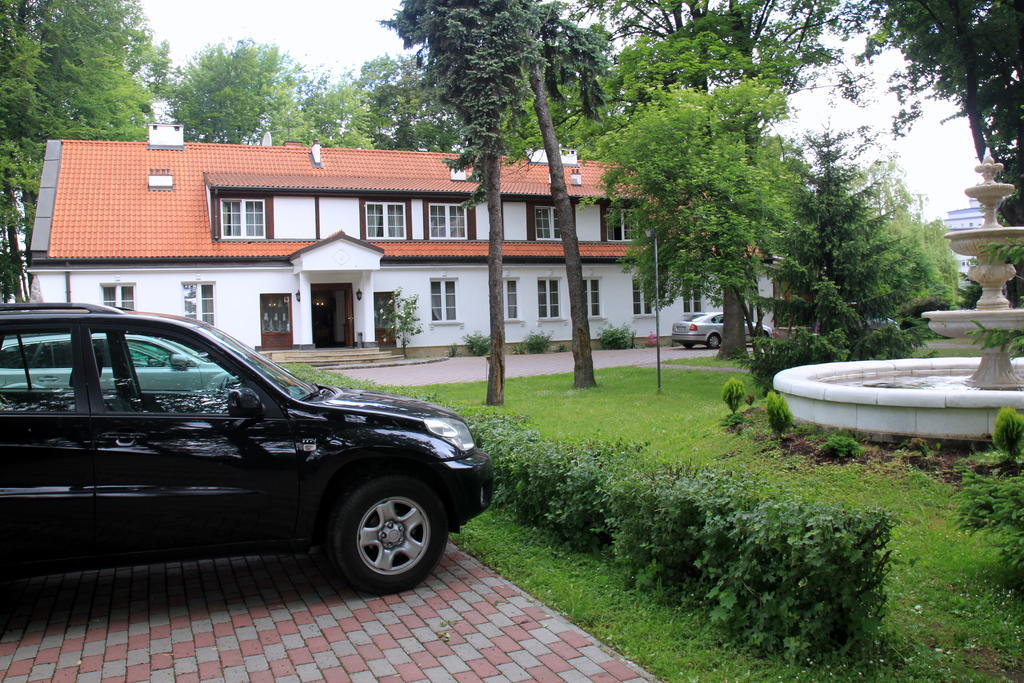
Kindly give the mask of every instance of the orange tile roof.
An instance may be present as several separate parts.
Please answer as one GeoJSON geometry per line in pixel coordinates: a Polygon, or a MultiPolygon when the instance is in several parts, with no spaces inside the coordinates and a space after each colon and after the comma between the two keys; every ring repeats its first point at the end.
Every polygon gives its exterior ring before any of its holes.
{"type": "MultiPolygon", "coordinates": [[[[312,168],[308,147],[270,147],[206,143],[186,143],[186,150],[149,150],[146,142],[123,142],[64,140],[48,257],[57,258],[284,258],[310,241],[235,242],[211,240],[206,178],[225,187],[245,187],[254,182],[259,187],[467,193],[475,186],[464,181],[452,181],[443,160],[453,155],[425,152],[323,148],[323,169],[312,168]],[[173,177],[173,191],[148,190],[149,169],[163,169],[173,177]]],[[[547,166],[520,163],[504,167],[502,189],[505,194],[549,194],[547,166]]],[[[584,180],[582,186],[569,185],[570,193],[577,196],[603,196],[601,177],[604,167],[596,162],[584,162],[578,167],[584,180]]],[[[386,242],[385,249],[402,247],[386,242]]],[[[537,245],[540,250],[552,245],[537,245]]]]}

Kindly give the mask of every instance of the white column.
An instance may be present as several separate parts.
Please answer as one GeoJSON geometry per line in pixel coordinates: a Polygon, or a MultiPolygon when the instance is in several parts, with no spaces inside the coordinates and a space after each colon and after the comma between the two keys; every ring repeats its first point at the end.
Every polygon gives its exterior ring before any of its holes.
{"type": "Polygon", "coordinates": [[[311,289],[308,275],[303,271],[298,271],[297,276],[297,300],[293,299],[294,306],[293,315],[293,343],[297,346],[309,346],[313,344],[311,316],[311,289]]]}
{"type": "Polygon", "coordinates": [[[355,323],[357,332],[362,332],[363,344],[376,343],[375,333],[373,299],[374,287],[373,271],[364,271],[358,282],[357,287],[362,290],[363,294],[362,300],[356,302],[356,308],[358,312],[355,323]]]}

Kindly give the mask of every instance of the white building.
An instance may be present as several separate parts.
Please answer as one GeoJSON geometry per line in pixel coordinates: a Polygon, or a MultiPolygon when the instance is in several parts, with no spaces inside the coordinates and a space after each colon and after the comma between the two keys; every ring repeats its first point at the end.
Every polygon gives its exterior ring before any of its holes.
{"type": "MultiPolygon", "coordinates": [[[[947,212],[944,222],[951,232],[971,229],[980,227],[983,222],[983,212],[980,204],[976,199],[970,198],[968,207],[947,212]]],[[[956,254],[960,273],[966,276],[969,268],[974,261],[973,257],[956,254]]]]}
{"type": "MultiPolygon", "coordinates": [[[[34,274],[45,301],[101,303],[205,319],[253,346],[265,349],[389,345],[380,316],[396,290],[418,297],[424,331],[412,340],[409,351],[431,355],[461,342],[465,334],[488,331],[487,240],[489,227],[485,205],[462,208],[475,186],[445,165],[446,155],[439,153],[284,146],[255,146],[184,142],[181,125],[151,124],[149,142],[48,141],[32,244],[34,274]]],[[[520,163],[503,167],[504,255],[506,334],[511,345],[535,331],[550,333],[555,342],[571,339],[563,251],[551,203],[547,163],[520,163]]],[[[598,162],[580,162],[566,154],[566,179],[575,208],[593,336],[606,326],[628,324],[639,338],[655,330],[654,312],[621,261],[629,245],[622,225],[610,223],[598,162]]],[[[666,336],[676,316],[706,302],[679,301],[662,311],[660,336],[666,336]]]]}

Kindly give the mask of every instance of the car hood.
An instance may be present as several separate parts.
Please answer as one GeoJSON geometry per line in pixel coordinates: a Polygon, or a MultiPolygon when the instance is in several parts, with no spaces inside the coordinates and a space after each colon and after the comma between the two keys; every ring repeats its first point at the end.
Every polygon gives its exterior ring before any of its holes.
{"type": "Polygon", "coordinates": [[[462,419],[458,414],[438,405],[421,400],[379,392],[337,387],[330,387],[334,393],[317,402],[321,405],[350,410],[377,413],[417,419],[444,417],[462,419]]]}

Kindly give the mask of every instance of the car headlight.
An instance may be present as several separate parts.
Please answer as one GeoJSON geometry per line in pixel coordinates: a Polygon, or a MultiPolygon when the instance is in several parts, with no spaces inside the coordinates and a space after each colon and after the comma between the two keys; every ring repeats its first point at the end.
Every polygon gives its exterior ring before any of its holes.
{"type": "Polygon", "coordinates": [[[471,433],[467,425],[461,420],[450,418],[428,418],[424,420],[425,427],[432,433],[448,441],[462,450],[471,450],[475,444],[471,433]]]}

